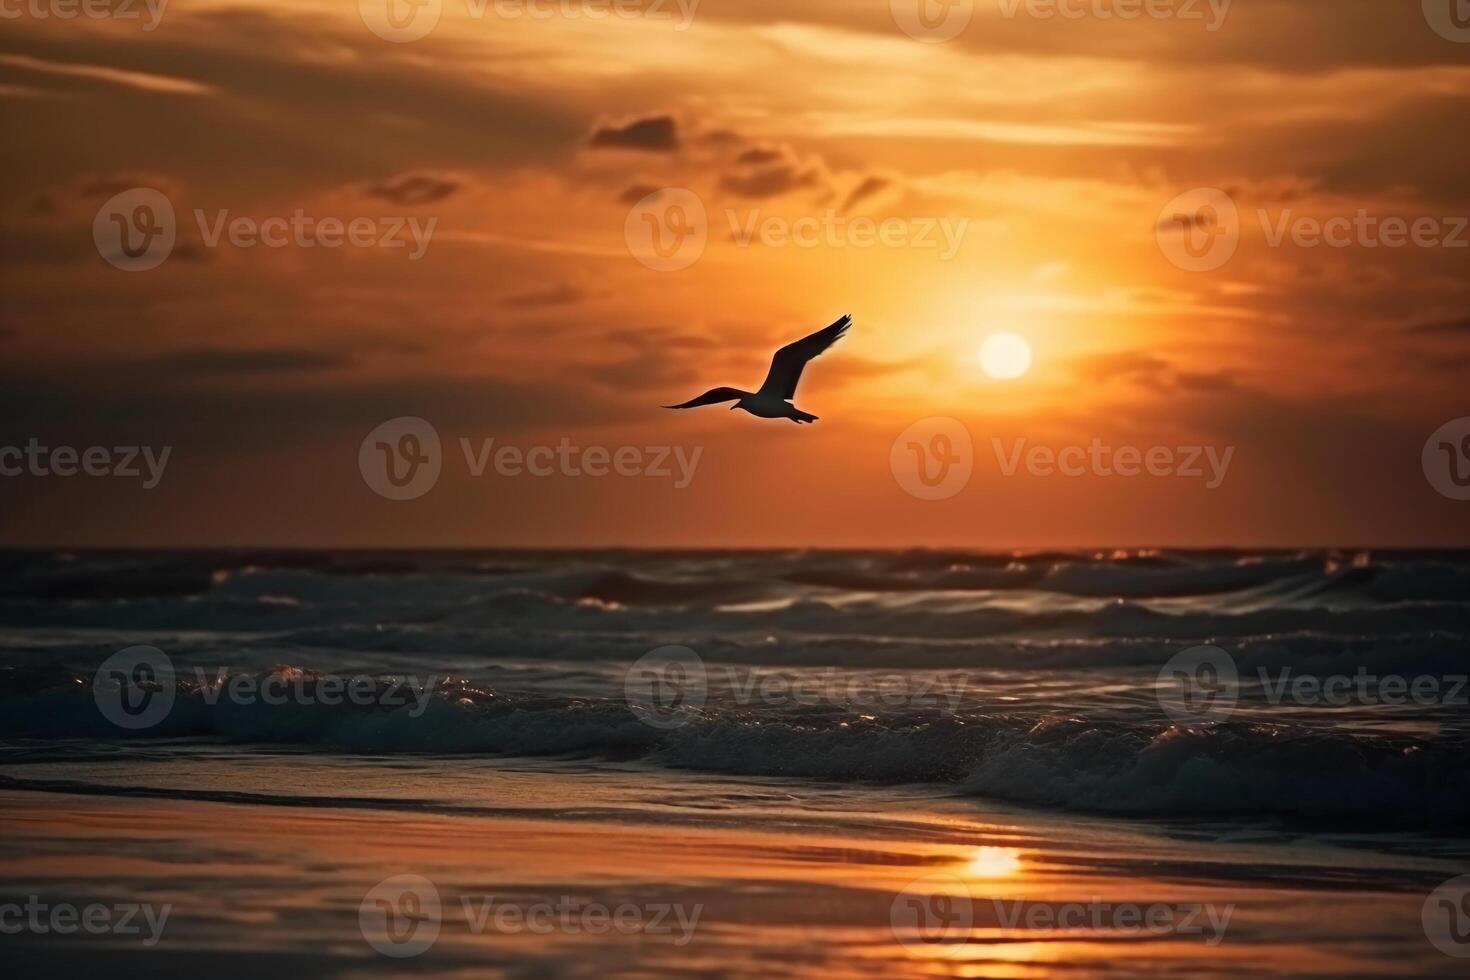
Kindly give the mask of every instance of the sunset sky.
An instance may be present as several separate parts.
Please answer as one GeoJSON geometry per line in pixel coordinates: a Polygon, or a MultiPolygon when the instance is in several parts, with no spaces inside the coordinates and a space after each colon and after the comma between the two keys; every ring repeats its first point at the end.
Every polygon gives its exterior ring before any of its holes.
{"type": "Polygon", "coordinates": [[[1104,18],[1089,0],[1074,20],[984,0],[952,40],[916,39],[900,28],[902,0],[703,0],[622,0],[643,16],[595,18],[577,4],[480,4],[447,0],[427,37],[391,42],[370,30],[372,0],[171,0],[153,30],[141,0],[134,18],[37,18],[26,0],[0,26],[5,303],[0,309],[0,444],[173,447],[158,487],[110,476],[0,478],[0,543],[13,545],[630,546],[1470,545],[1470,504],[1435,493],[1420,463],[1429,434],[1470,410],[1470,42],[1436,31],[1419,0],[1234,0],[1221,19],[1201,0],[1197,18],[1104,18]],[[687,488],[659,477],[471,475],[458,440],[498,445],[665,446],[702,451],[687,488]],[[1058,448],[1098,440],[1111,447],[1235,447],[1226,479],[1003,474],[991,439],[1058,448]],[[808,368],[794,403],[822,419],[809,427],[713,408],[663,411],[718,384],[757,388],[773,350],[850,312],[852,333],[808,368]],[[243,246],[208,239],[217,217],[290,218],[298,209],[311,219],[434,221],[426,248],[243,246]],[[376,426],[402,415],[427,419],[443,441],[443,474],[415,500],[384,500],[359,472],[359,445],[376,426]],[[973,477],[946,500],[919,500],[894,479],[889,452],[904,429],[931,416],[958,419],[974,439],[973,477]],[[109,198],[139,186],[161,191],[176,212],[177,242],[158,268],[126,272],[99,255],[93,221],[109,198]],[[1194,271],[1169,261],[1166,204],[1197,187],[1221,189],[1239,207],[1239,250],[1218,269],[1194,271]],[[684,269],[648,268],[632,240],[661,188],[681,188],[707,211],[704,251],[684,269]],[[1282,223],[1359,214],[1431,221],[1442,241],[1427,245],[1271,243],[1282,223]],[[982,371],[978,350],[997,331],[1022,336],[1033,352],[1029,372],[1004,381],[982,371]],[[742,230],[806,219],[841,229],[811,245],[740,239],[742,230]],[[850,223],[861,216],[903,231],[889,243],[862,241],[850,223]]]}

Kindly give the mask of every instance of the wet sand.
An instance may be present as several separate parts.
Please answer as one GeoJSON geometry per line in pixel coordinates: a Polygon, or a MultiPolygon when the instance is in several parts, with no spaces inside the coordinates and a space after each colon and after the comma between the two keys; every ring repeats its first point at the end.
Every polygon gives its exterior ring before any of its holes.
{"type": "Polygon", "coordinates": [[[864,789],[622,771],[592,774],[573,765],[445,762],[423,780],[461,787],[438,801],[401,784],[398,793],[350,794],[350,786],[393,786],[392,762],[285,757],[243,766],[226,759],[115,768],[105,784],[71,779],[89,765],[8,766],[0,802],[0,833],[8,844],[3,902],[119,906],[137,902],[168,911],[156,938],[138,913],[136,934],[23,930],[5,938],[5,959],[27,976],[79,976],[104,967],[108,976],[384,976],[973,976],[1329,976],[1444,975],[1459,964],[1429,943],[1420,920],[1427,893],[1466,864],[1458,844],[1403,835],[1221,829],[1207,823],[1151,825],[989,807],[915,787],[864,789]]]}

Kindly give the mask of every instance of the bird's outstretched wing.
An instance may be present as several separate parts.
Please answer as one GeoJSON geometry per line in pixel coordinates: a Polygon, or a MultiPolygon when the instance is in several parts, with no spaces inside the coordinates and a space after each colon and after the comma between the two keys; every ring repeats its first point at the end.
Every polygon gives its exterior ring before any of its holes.
{"type": "Polygon", "coordinates": [[[771,395],[788,400],[793,397],[802,372],[808,361],[825,351],[846,333],[851,323],[851,315],[844,315],[832,324],[781,348],[774,354],[768,374],[759,391],[761,395],[771,395]]]}
{"type": "Polygon", "coordinates": [[[738,399],[746,396],[748,392],[728,387],[716,387],[695,398],[680,404],[662,407],[672,409],[684,409],[719,403],[738,399]]]}

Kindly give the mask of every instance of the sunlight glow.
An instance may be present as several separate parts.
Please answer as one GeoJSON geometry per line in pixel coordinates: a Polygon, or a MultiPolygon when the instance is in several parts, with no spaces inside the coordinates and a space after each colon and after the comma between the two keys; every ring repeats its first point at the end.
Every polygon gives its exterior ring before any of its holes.
{"type": "Polygon", "coordinates": [[[977,847],[966,869],[971,875],[984,878],[1004,878],[1015,874],[1021,867],[1020,851],[1014,848],[991,846],[977,847]]]}
{"type": "Polygon", "coordinates": [[[987,374],[994,378],[1001,379],[1015,378],[1025,374],[1031,364],[1031,351],[1027,342],[1020,336],[1010,333],[996,333],[987,337],[983,343],[980,352],[981,365],[987,374]]]}

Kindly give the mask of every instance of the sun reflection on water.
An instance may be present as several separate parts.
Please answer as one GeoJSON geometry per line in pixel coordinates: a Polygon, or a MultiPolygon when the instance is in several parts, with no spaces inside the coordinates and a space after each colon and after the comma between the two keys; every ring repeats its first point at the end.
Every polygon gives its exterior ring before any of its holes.
{"type": "Polygon", "coordinates": [[[968,873],[976,877],[992,879],[1010,877],[1020,870],[1022,863],[1019,850],[1015,848],[995,846],[982,846],[975,849],[967,866],[968,873]]]}

